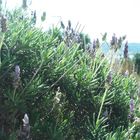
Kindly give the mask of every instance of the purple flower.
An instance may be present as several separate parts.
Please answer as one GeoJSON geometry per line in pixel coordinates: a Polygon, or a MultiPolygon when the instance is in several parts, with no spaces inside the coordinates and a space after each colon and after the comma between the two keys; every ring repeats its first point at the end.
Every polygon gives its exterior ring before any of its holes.
{"type": "Polygon", "coordinates": [[[124,54],[124,58],[128,58],[128,42],[125,43],[124,54]]]}
{"type": "Polygon", "coordinates": [[[117,44],[117,38],[115,34],[113,34],[111,42],[111,45],[113,45],[117,44]]]}
{"type": "Polygon", "coordinates": [[[20,69],[19,65],[16,65],[15,68],[15,77],[18,78],[20,77],[20,69]]]}
{"type": "Polygon", "coordinates": [[[92,52],[95,57],[96,45],[96,41],[94,39],[92,47],[92,52]]]}
{"type": "Polygon", "coordinates": [[[133,114],[134,110],[134,99],[132,97],[130,100],[130,113],[133,114]]]}
{"type": "Polygon", "coordinates": [[[93,44],[93,50],[95,50],[96,46],[96,41],[94,39],[93,44]]]}

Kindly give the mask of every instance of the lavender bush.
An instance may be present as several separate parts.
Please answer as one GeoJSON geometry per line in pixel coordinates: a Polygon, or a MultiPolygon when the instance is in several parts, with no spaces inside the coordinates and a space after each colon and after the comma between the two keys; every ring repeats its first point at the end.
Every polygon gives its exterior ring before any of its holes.
{"type": "MultiPolygon", "coordinates": [[[[112,73],[110,68],[111,66],[106,57],[102,57],[102,53],[96,51],[94,58],[87,51],[83,49],[84,47],[83,40],[77,41],[74,35],[69,39],[71,32],[72,25],[68,21],[68,34],[67,36],[63,30],[62,31],[57,28],[50,29],[49,31],[44,32],[40,29],[36,28],[32,19],[28,18],[24,18],[23,14],[19,10],[12,13],[7,12],[7,16],[6,31],[0,34],[3,40],[1,40],[0,53],[0,100],[0,136],[3,140],[10,139],[21,139],[46,140],[44,139],[53,140],[70,140],[95,139],[95,140],[108,138],[105,136],[114,137],[111,135],[116,129],[116,133],[120,126],[124,128],[123,130],[128,129],[129,124],[129,120],[128,116],[130,112],[129,106],[131,93],[135,99],[136,87],[136,80],[132,77],[121,75],[117,73],[112,73]],[[67,47],[69,42],[72,47],[67,47]]],[[[96,42],[98,49],[99,45],[99,39],[96,42]]]]}

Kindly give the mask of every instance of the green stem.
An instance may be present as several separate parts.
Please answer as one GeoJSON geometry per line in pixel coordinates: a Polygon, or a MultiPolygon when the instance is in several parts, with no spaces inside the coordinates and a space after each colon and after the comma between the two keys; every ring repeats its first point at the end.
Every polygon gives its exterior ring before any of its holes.
{"type": "Polygon", "coordinates": [[[44,62],[43,60],[42,60],[40,65],[38,69],[37,69],[35,73],[29,82],[23,90],[22,89],[21,96],[27,88],[32,82],[40,70],[44,62]]]}
{"type": "Polygon", "coordinates": [[[1,50],[3,43],[4,39],[4,35],[3,33],[0,41],[0,68],[2,63],[1,61],[2,61],[1,57],[2,53],[1,50]]]}
{"type": "Polygon", "coordinates": [[[96,124],[96,126],[98,122],[101,114],[102,110],[106,97],[108,89],[107,87],[106,89],[103,96],[100,108],[97,119],[96,124]]]}
{"type": "Polygon", "coordinates": [[[16,93],[16,89],[18,88],[14,88],[13,97],[12,99],[14,103],[14,101],[16,93]]]}

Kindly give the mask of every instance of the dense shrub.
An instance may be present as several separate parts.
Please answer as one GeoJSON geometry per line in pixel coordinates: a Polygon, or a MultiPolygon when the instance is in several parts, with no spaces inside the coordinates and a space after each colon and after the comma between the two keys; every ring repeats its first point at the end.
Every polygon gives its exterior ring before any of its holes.
{"type": "Polygon", "coordinates": [[[99,50],[94,57],[82,49],[78,47],[83,43],[74,42],[68,47],[66,43],[62,38],[61,42],[58,37],[61,33],[58,28],[54,28],[47,32],[44,32],[34,26],[30,19],[24,19],[18,11],[18,14],[14,13],[8,15],[7,30],[5,33],[1,33],[1,42],[0,79],[0,127],[1,125],[0,134],[1,139],[14,139],[17,135],[19,128],[22,123],[21,121],[25,113],[29,114],[31,129],[31,135],[33,140],[48,139],[48,140],[79,139],[96,139],[94,140],[105,139],[107,133],[118,128],[120,126],[127,128],[129,123],[128,119],[129,109],[130,95],[135,93],[136,87],[136,83],[133,77],[128,77],[114,73],[111,73],[111,67],[106,58],[107,57],[102,57],[102,53],[99,50]],[[18,81],[15,80],[15,67],[20,67],[19,77],[18,81]]]}
{"type": "Polygon", "coordinates": [[[136,54],[135,54],[134,58],[135,68],[137,73],[140,74],[140,54],[138,53],[136,54]]]}

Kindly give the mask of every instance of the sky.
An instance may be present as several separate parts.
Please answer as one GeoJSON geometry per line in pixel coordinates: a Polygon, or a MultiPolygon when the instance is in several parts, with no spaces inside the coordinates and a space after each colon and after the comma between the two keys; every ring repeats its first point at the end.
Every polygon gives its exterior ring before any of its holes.
{"type": "MultiPolygon", "coordinates": [[[[126,34],[128,42],[140,42],[140,10],[139,6],[140,4],[140,0],[32,0],[32,5],[30,5],[30,8],[36,10],[39,16],[44,10],[46,13],[46,20],[43,24],[43,27],[46,28],[51,25],[59,22],[61,18],[64,23],[70,19],[74,27],[77,22],[81,23],[81,28],[84,27],[84,32],[89,34],[93,39],[98,37],[99,39],[101,36],[101,34],[108,33],[108,37],[110,38],[113,34],[114,32],[118,37],[126,34]]],[[[7,7],[12,8],[16,6],[21,5],[22,0],[4,0],[7,1],[7,7]]]]}

